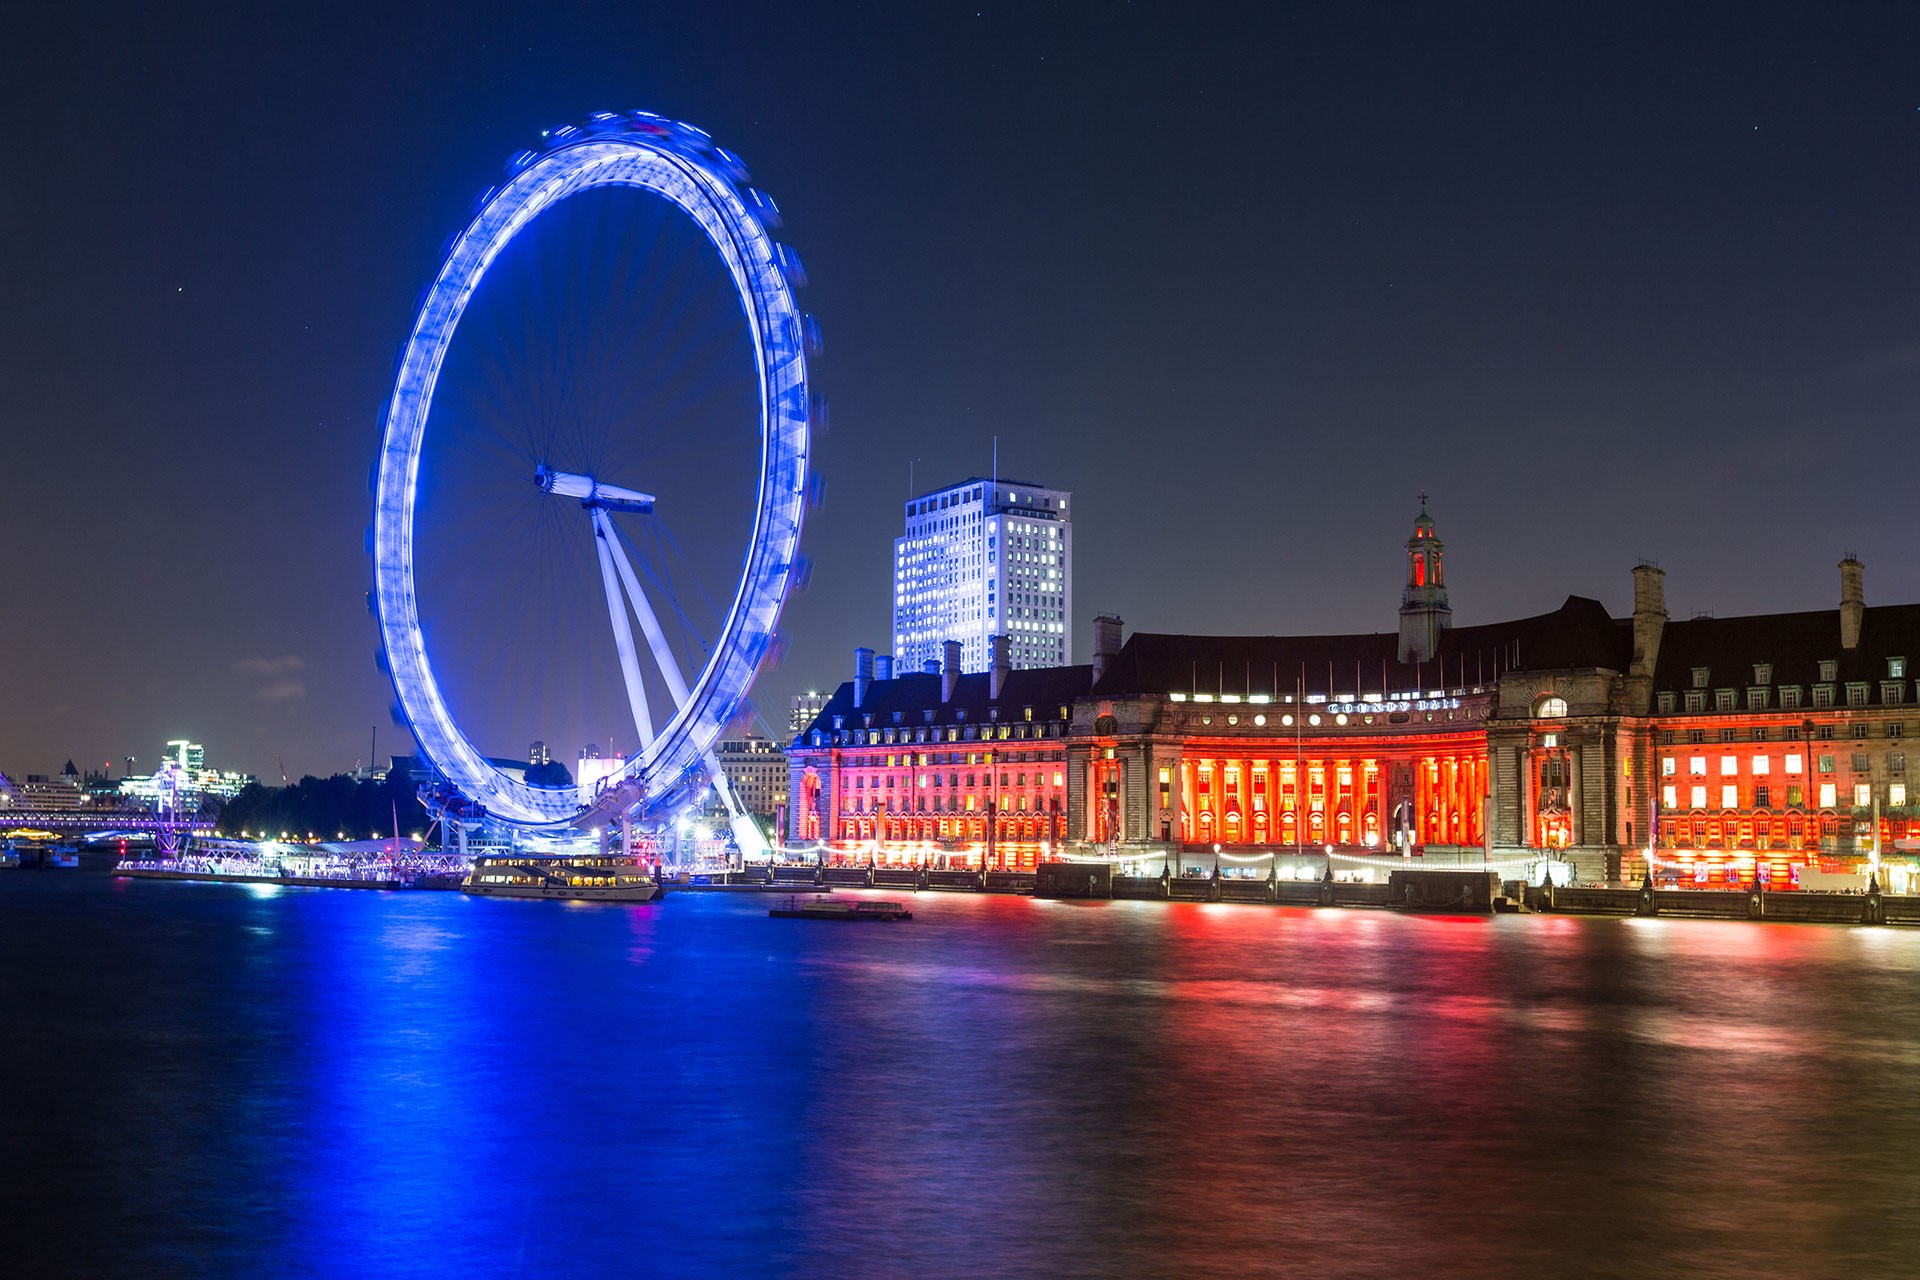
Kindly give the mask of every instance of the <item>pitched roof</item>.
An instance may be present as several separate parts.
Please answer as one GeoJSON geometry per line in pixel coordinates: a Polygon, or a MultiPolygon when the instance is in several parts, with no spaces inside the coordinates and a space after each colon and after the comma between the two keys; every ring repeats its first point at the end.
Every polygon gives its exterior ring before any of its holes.
{"type": "Polygon", "coordinates": [[[1810,685],[1819,682],[1819,661],[1835,660],[1837,683],[1869,682],[1869,704],[1879,705],[1879,681],[1889,677],[1888,658],[1920,659],[1920,603],[1864,608],[1858,647],[1848,651],[1841,646],[1839,609],[1730,618],[1699,618],[1666,624],[1655,672],[1655,690],[1691,689],[1693,668],[1708,668],[1708,687],[1745,687],[1753,683],[1754,665],[1769,664],[1774,685],[1810,685]]]}
{"type": "Polygon", "coordinates": [[[837,716],[846,728],[862,727],[869,715],[873,726],[988,722],[990,709],[999,708],[1002,720],[1018,719],[1017,712],[1029,706],[1036,708],[1036,719],[1057,719],[1058,708],[1086,695],[1091,684],[1091,666],[1083,665],[1008,671],[999,700],[990,699],[990,675],[985,671],[960,675],[951,702],[941,701],[941,675],[912,673],[873,682],[860,706],[854,707],[852,681],[842,683],[802,734],[814,731],[831,732],[837,716]]]}
{"type": "Polygon", "coordinates": [[[1399,633],[1298,636],[1198,636],[1142,632],[1129,637],[1093,691],[1095,696],[1159,695],[1172,691],[1288,695],[1303,681],[1306,693],[1335,695],[1489,683],[1505,670],[1626,669],[1631,657],[1631,626],[1613,619],[1597,600],[1570,595],[1558,610],[1533,617],[1443,631],[1436,661],[1417,665],[1399,662],[1399,633]]]}

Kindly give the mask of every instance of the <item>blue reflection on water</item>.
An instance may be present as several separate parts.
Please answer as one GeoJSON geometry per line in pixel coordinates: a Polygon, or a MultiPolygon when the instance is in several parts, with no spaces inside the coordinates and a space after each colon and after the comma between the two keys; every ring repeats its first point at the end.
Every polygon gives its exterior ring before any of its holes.
{"type": "Polygon", "coordinates": [[[152,884],[49,874],[0,879],[0,959],[17,979],[0,991],[0,1086],[33,1104],[0,1108],[0,1176],[33,1190],[31,1216],[7,1215],[8,1260],[55,1274],[446,1275],[1356,1274],[1549,1273],[1815,1274],[1842,1256],[1854,1275],[1897,1274],[1920,1241],[1915,1068],[1920,1066],[1920,932],[1666,921],[1404,918],[1381,913],[919,896],[912,925],[849,927],[766,919],[764,899],[685,895],[643,908],[468,900],[458,895],[152,884]]]}

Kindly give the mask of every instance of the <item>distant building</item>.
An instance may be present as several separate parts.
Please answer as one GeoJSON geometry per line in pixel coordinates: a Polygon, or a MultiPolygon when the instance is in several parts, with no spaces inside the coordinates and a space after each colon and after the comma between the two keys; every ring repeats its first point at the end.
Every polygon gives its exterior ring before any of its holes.
{"type": "Polygon", "coordinates": [[[977,477],[917,497],[906,503],[904,533],[894,544],[893,665],[901,675],[940,671],[946,641],[959,642],[963,670],[985,671],[992,637],[1005,634],[1009,638],[1011,668],[1015,670],[1066,665],[1072,655],[1072,530],[1069,492],[1028,482],[977,477]]]}
{"type": "Polygon", "coordinates": [[[806,693],[794,695],[792,699],[789,723],[789,734],[797,734],[811,724],[825,704],[829,695],[810,691],[806,693]]]}
{"type": "Polygon", "coordinates": [[[185,739],[168,740],[163,749],[159,768],[151,775],[125,777],[118,785],[119,796],[151,804],[170,784],[167,779],[170,770],[178,770],[182,777],[182,784],[203,796],[219,799],[229,798],[257,780],[253,775],[238,772],[214,770],[207,767],[204,746],[185,739]]]}
{"type": "Polygon", "coordinates": [[[757,817],[771,819],[786,801],[789,781],[785,754],[777,743],[756,733],[720,741],[715,748],[715,757],[728,780],[743,811],[757,817]]]}
{"type": "Polygon", "coordinates": [[[551,753],[546,743],[540,740],[535,740],[530,744],[528,762],[529,767],[543,766],[551,763],[551,753]]]}
{"type": "Polygon", "coordinates": [[[86,807],[88,798],[80,776],[70,759],[59,776],[50,778],[45,775],[29,774],[14,787],[13,806],[29,810],[68,811],[86,807]]]}
{"type": "Polygon", "coordinates": [[[172,760],[191,774],[205,769],[205,751],[202,745],[182,739],[168,741],[162,751],[162,760],[172,760]]]}

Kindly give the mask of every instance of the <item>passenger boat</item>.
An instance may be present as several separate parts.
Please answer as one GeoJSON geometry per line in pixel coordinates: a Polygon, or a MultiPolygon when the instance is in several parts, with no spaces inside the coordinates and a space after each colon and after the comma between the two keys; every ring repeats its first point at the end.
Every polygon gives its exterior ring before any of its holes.
{"type": "Polygon", "coordinates": [[[480,896],[626,902],[650,902],[664,895],[662,887],[639,862],[620,857],[591,855],[554,857],[525,854],[476,857],[460,888],[466,893],[480,896]]]}
{"type": "Polygon", "coordinates": [[[769,917],[847,921],[900,921],[912,919],[912,914],[905,904],[897,901],[856,900],[814,897],[809,898],[789,897],[784,903],[769,910],[769,917]]]}
{"type": "Polygon", "coordinates": [[[70,847],[63,848],[52,848],[47,851],[44,865],[51,868],[77,868],[79,864],[79,857],[77,849],[70,847]]]}

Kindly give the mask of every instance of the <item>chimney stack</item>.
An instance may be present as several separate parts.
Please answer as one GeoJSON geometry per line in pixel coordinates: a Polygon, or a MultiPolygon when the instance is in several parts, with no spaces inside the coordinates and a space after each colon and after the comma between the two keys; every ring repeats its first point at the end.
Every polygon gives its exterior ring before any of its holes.
{"type": "Polygon", "coordinates": [[[872,648],[862,646],[855,649],[854,700],[855,709],[863,705],[874,678],[875,652],[872,648]]]}
{"type": "Polygon", "coordinates": [[[944,660],[941,672],[942,678],[942,703],[951,703],[961,672],[961,662],[962,646],[959,641],[949,640],[944,642],[942,648],[944,660]]]}
{"type": "Polygon", "coordinates": [[[1010,648],[1010,637],[1003,634],[990,637],[990,699],[997,702],[1001,695],[1006,678],[1011,669],[1010,648]]]}
{"type": "Polygon", "coordinates": [[[877,655],[875,659],[875,679],[883,681],[890,681],[893,677],[893,657],[889,655],[877,655]]]}
{"type": "Polygon", "coordinates": [[[1093,680],[1097,684],[1121,649],[1123,637],[1123,621],[1118,615],[1103,614],[1094,617],[1093,680]]]}
{"type": "Polygon", "coordinates": [[[1845,650],[1852,650],[1858,647],[1864,615],[1864,565],[1849,553],[1838,565],[1841,572],[1842,594],[1840,605],[1841,646],[1845,650]]]}
{"type": "Polygon", "coordinates": [[[1633,655],[1630,675],[1648,680],[1653,676],[1666,622],[1668,618],[1664,602],[1664,572],[1656,565],[1644,561],[1634,567],[1633,655]]]}

